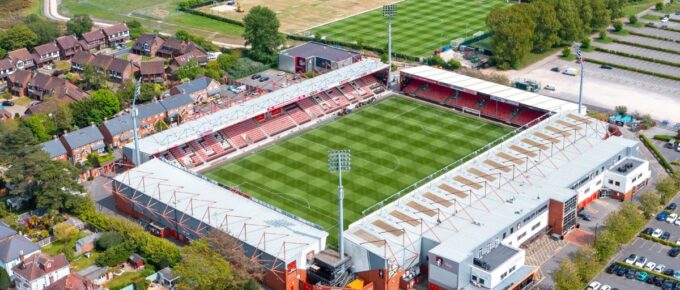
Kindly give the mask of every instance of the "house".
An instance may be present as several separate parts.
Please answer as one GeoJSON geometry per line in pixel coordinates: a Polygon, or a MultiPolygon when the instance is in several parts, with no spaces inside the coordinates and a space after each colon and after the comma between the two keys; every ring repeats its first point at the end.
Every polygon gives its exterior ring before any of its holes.
{"type": "Polygon", "coordinates": [[[172,271],[172,269],[168,267],[165,267],[158,272],[158,274],[157,278],[155,282],[169,289],[173,289],[174,288],[174,284],[180,277],[175,275],[172,271]]]}
{"type": "Polygon", "coordinates": [[[280,70],[292,73],[303,73],[315,71],[321,71],[323,72],[340,68],[352,64],[361,60],[361,53],[315,42],[308,42],[301,45],[280,51],[278,55],[278,68],[280,70]]]}
{"type": "Polygon", "coordinates": [[[156,34],[141,34],[137,39],[132,49],[132,53],[140,55],[149,56],[156,56],[157,52],[163,44],[164,40],[160,36],[156,34]]]}
{"type": "MultiPolygon", "coordinates": [[[[119,148],[133,140],[133,124],[131,115],[126,113],[113,119],[104,121],[99,127],[101,132],[104,137],[104,143],[113,148],[119,148]]],[[[163,120],[166,116],[166,111],[160,102],[152,102],[147,104],[137,107],[138,117],[138,133],[140,137],[148,135],[155,132],[155,126],[158,121],[163,120]]]]}
{"type": "Polygon", "coordinates": [[[187,63],[191,61],[195,61],[201,66],[207,65],[208,61],[208,56],[207,52],[200,47],[190,42],[185,48],[184,53],[179,56],[173,58],[169,66],[170,73],[174,74],[178,68],[187,63]]]}
{"type": "Polygon", "coordinates": [[[69,132],[60,137],[68,153],[69,158],[73,163],[80,164],[84,163],[87,159],[88,155],[95,152],[100,153],[104,153],[105,146],[104,139],[102,135],[96,126],[92,125],[73,132],[69,132]]]}
{"type": "Polygon", "coordinates": [[[110,47],[114,47],[125,43],[130,40],[129,30],[126,23],[120,23],[102,29],[103,33],[106,38],[106,42],[110,47]]]}
{"type": "MultiPolygon", "coordinates": [[[[107,281],[113,278],[113,274],[109,272],[110,268],[106,266],[102,267],[95,265],[91,265],[77,272],[77,274],[83,278],[91,284],[100,287],[104,285],[107,281]]],[[[97,289],[96,287],[93,289],[97,289]]]]}
{"type": "Polygon", "coordinates": [[[91,63],[92,67],[93,65],[99,71],[101,72],[108,73],[108,69],[110,65],[113,61],[114,57],[110,55],[98,54],[97,53],[91,63]]]}
{"type": "Polygon", "coordinates": [[[13,267],[14,276],[13,280],[17,290],[33,290],[44,289],[59,280],[70,274],[70,266],[64,254],[60,254],[56,256],[52,257],[46,254],[41,253],[27,257],[21,257],[21,262],[17,265],[13,267]]]}
{"type": "Polygon", "coordinates": [[[4,223],[0,223],[0,266],[6,270],[11,279],[13,275],[12,269],[15,265],[19,264],[22,256],[26,257],[30,257],[40,252],[40,247],[27,238],[19,234],[4,223]]]}
{"type": "Polygon", "coordinates": [[[82,50],[82,48],[77,39],[74,35],[67,35],[65,36],[61,36],[56,39],[56,43],[59,49],[61,58],[63,60],[71,60],[76,53],[82,50]]]}
{"type": "Polygon", "coordinates": [[[187,52],[186,50],[189,43],[185,41],[174,38],[170,38],[164,41],[164,42],[158,50],[156,55],[160,57],[167,58],[173,58],[184,54],[187,52]]]}
{"type": "Polygon", "coordinates": [[[85,67],[92,64],[93,60],[96,59],[94,55],[87,51],[79,51],[74,54],[74,55],[71,60],[71,70],[73,71],[80,72],[84,71],[85,67]]]}
{"type": "Polygon", "coordinates": [[[100,29],[82,34],[82,38],[79,42],[83,50],[92,52],[100,50],[106,43],[106,37],[101,29],[100,29]]]}
{"type": "Polygon", "coordinates": [[[9,76],[7,84],[13,96],[21,97],[26,96],[28,92],[27,93],[28,84],[32,78],[32,72],[27,70],[17,70],[15,73],[9,76]]]}
{"type": "Polygon", "coordinates": [[[117,58],[113,58],[110,63],[106,71],[107,74],[112,81],[120,83],[125,81],[133,77],[138,70],[139,69],[130,62],[130,61],[117,58]]]}
{"type": "Polygon", "coordinates": [[[16,68],[12,60],[8,58],[7,58],[0,60],[0,79],[4,79],[13,74],[16,72],[16,68]]]}
{"type": "Polygon", "coordinates": [[[41,67],[45,65],[53,63],[54,60],[60,60],[60,50],[55,42],[50,42],[34,47],[34,59],[37,66],[41,67]]]}
{"type": "Polygon", "coordinates": [[[205,101],[208,97],[219,93],[220,88],[220,84],[216,81],[208,77],[203,76],[189,82],[184,83],[176,86],[171,89],[170,92],[171,95],[180,94],[186,94],[192,97],[195,102],[200,102],[205,101]]]}
{"type": "Polygon", "coordinates": [[[54,77],[41,73],[36,73],[29,82],[27,87],[29,96],[38,100],[42,100],[46,97],[50,96],[58,98],[66,103],[70,103],[75,101],[79,101],[89,96],[87,93],[75,85],[64,79],[54,77]]]}
{"type": "Polygon", "coordinates": [[[70,273],[70,274],[56,281],[45,288],[45,290],[96,290],[103,289],[101,286],[93,284],[84,277],[78,274],[70,273]]]}
{"type": "Polygon", "coordinates": [[[8,52],[8,56],[10,60],[14,63],[15,67],[20,70],[24,69],[27,70],[34,68],[35,64],[33,55],[25,48],[22,48],[8,52]]]}
{"type": "Polygon", "coordinates": [[[42,143],[42,149],[49,155],[52,160],[67,160],[68,158],[66,149],[59,138],[56,138],[49,141],[42,143]]]}
{"type": "Polygon", "coordinates": [[[93,233],[89,235],[77,240],[76,242],[75,249],[75,253],[77,254],[81,254],[86,253],[92,251],[95,247],[95,241],[103,234],[101,233],[93,233]]]}
{"type": "Polygon", "coordinates": [[[140,76],[143,83],[151,82],[160,83],[164,83],[166,80],[165,68],[164,61],[160,60],[161,61],[155,61],[141,62],[140,67],[140,76]]]}
{"type": "Polygon", "coordinates": [[[167,119],[171,122],[175,122],[179,121],[180,117],[185,117],[194,113],[193,107],[194,99],[188,95],[184,94],[177,94],[160,100],[161,105],[165,108],[167,119]]]}
{"type": "Polygon", "coordinates": [[[133,253],[128,259],[127,261],[130,265],[132,268],[137,269],[144,267],[144,260],[141,256],[136,253],[133,253]]]}

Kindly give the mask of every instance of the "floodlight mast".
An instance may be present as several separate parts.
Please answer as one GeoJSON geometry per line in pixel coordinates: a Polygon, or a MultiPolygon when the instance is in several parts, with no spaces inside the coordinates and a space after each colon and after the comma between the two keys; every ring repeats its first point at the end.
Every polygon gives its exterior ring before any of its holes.
{"type": "Polygon", "coordinates": [[[139,166],[141,163],[140,151],[138,143],[138,132],[137,119],[138,111],[136,107],[136,100],[140,94],[141,88],[141,76],[137,82],[134,93],[133,98],[131,109],[131,113],[133,126],[134,150],[133,155],[133,161],[135,164],[135,166],[139,166]]]}
{"type": "Polygon", "coordinates": [[[342,173],[351,171],[351,154],[350,150],[347,149],[343,150],[331,150],[328,154],[328,169],[330,173],[338,173],[338,241],[339,259],[344,260],[344,239],[343,237],[344,227],[343,223],[344,219],[343,203],[344,195],[344,191],[342,183],[342,173]]]}
{"type": "Polygon", "coordinates": [[[392,36],[391,29],[392,31],[391,21],[392,17],[396,17],[397,12],[397,8],[395,4],[388,5],[383,5],[383,17],[387,17],[388,23],[388,87],[392,81],[392,73],[391,69],[392,63],[392,36]]]}
{"type": "Polygon", "coordinates": [[[578,102],[578,113],[581,114],[582,112],[582,108],[581,110],[582,105],[583,85],[584,66],[583,64],[584,60],[582,56],[582,52],[579,45],[576,45],[575,48],[578,61],[579,59],[580,69],[580,84],[578,102]]]}

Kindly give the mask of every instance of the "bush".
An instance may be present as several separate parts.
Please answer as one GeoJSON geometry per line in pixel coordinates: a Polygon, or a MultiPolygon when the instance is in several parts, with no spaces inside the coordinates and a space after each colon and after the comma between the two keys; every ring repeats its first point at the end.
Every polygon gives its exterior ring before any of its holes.
{"type": "Polygon", "coordinates": [[[126,261],[130,255],[134,254],[134,246],[131,242],[127,241],[109,248],[94,260],[100,266],[106,266],[113,267],[121,263],[126,261]]]}
{"type": "Polygon", "coordinates": [[[586,49],[590,48],[591,44],[591,42],[590,38],[584,38],[581,43],[581,48],[586,49]]]}
{"type": "Polygon", "coordinates": [[[63,222],[58,224],[53,227],[53,233],[56,239],[62,241],[67,240],[74,236],[78,234],[78,229],[74,226],[63,222]]]}
{"type": "Polygon", "coordinates": [[[602,29],[599,33],[599,39],[603,40],[607,38],[607,31],[603,29],[603,31],[602,29]]]}
{"type": "Polygon", "coordinates": [[[625,116],[627,112],[627,107],[622,105],[620,106],[616,106],[615,108],[615,112],[619,115],[625,116]]]}
{"type": "Polygon", "coordinates": [[[108,249],[113,246],[117,245],[123,242],[123,237],[119,234],[115,232],[109,231],[111,232],[106,232],[101,235],[95,242],[95,245],[98,250],[103,251],[108,249]]]}
{"type": "Polygon", "coordinates": [[[572,53],[570,47],[565,47],[562,51],[562,55],[563,57],[567,57],[571,56],[572,53]]]}
{"type": "Polygon", "coordinates": [[[638,21],[638,19],[636,15],[631,15],[629,18],[629,23],[632,24],[636,24],[638,21]]]}
{"type": "Polygon", "coordinates": [[[614,31],[619,32],[623,30],[623,23],[619,20],[615,20],[613,23],[614,31]]]}
{"type": "Polygon", "coordinates": [[[653,139],[660,141],[667,142],[671,140],[674,140],[675,138],[674,136],[664,135],[655,135],[654,134],[653,139]]]}
{"type": "Polygon", "coordinates": [[[644,135],[640,133],[640,138],[645,146],[655,155],[663,167],[665,167],[667,171],[671,173],[671,175],[674,171],[674,170],[672,166],[665,158],[660,152],[656,146],[644,135]]]}
{"type": "Polygon", "coordinates": [[[660,11],[662,11],[664,7],[664,3],[662,2],[658,2],[657,4],[656,2],[655,9],[655,10],[660,11]]]}

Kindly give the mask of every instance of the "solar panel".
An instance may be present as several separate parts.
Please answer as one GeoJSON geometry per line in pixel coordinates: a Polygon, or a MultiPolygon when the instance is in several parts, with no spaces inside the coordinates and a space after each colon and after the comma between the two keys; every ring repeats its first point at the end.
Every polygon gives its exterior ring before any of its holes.
{"type": "Polygon", "coordinates": [[[476,182],[470,180],[462,176],[458,175],[453,178],[453,179],[458,182],[462,184],[466,185],[473,188],[477,190],[482,188],[483,186],[480,185],[476,182]]]}
{"type": "Polygon", "coordinates": [[[487,159],[483,162],[486,164],[492,167],[492,168],[500,170],[507,173],[511,171],[512,170],[508,168],[508,166],[501,164],[493,160],[487,159]]]}
{"type": "Polygon", "coordinates": [[[418,226],[420,223],[420,221],[406,214],[396,210],[394,210],[389,214],[396,218],[402,221],[403,222],[410,224],[412,226],[418,226]]]}
{"type": "Polygon", "coordinates": [[[378,219],[372,222],[373,225],[381,229],[385,232],[387,232],[397,237],[401,237],[403,233],[400,229],[393,226],[380,219],[378,219]]]}
{"type": "Polygon", "coordinates": [[[436,211],[428,208],[414,201],[410,201],[406,204],[410,207],[416,210],[417,212],[426,214],[427,215],[431,217],[435,215],[436,213],[436,211]]]}
{"type": "Polygon", "coordinates": [[[434,194],[430,192],[425,192],[427,193],[423,194],[424,197],[431,200],[435,203],[439,204],[446,207],[449,207],[454,204],[453,203],[434,194]]]}
{"type": "Polygon", "coordinates": [[[496,179],[496,177],[492,175],[486,173],[476,168],[472,167],[468,169],[468,172],[479,177],[488,181],[495,181],[496,179]]]}

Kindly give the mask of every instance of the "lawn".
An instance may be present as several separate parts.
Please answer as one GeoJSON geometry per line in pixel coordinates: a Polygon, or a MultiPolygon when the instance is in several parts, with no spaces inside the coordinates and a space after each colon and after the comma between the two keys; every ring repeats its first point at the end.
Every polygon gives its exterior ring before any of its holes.
{"type": "Polygon", "coordinates": [[[395,193],[509,132],[509,128],[401,97],[393,97],[375,105],[238,160],[208,171],[207,176],[223,184],[233,186],[266,202],[320,225],[330,233],[328,243],[334,246],[337,241],[336,215],[336,198],[337,176],[327,172],[327,152],[332,149],[350,149],[352,154],[352,165],[351,172],[343,174],[345,193],[345,226],[360,218],[362,211],[395,193]]]}
{"type": "MultiPolygon", "coordinates": [[[[393,19],[392,27],[394,51],[413,56],[430,56],[434,50],[448,44],[455,39],[472,37],[477,31],[486,31],[485,19],[488,13],[495,7],[501,7],[509,4],[501,0],[479,0],[475,1],[461,0],[440,1],[436,0],[405,0],[397,4],[398,15],[393,19]]],[[[354,43],[361,43],[382,49],[387,45],[387,21],[382,15],[382,9],[377,9],[316,28],[311,31],[314,35],[319,35],[328,39],[354,43]]]]}
{"type": "Polygon", "coordinates": [[[644,0],[637,3],[631,4],[623,6],[622,12],[623,16],[627,18],[628,17],[632,15],[634,15],[643,11],[650,7],[654,6],[657,2],[661,2],[657,0],[644,0]]]}

